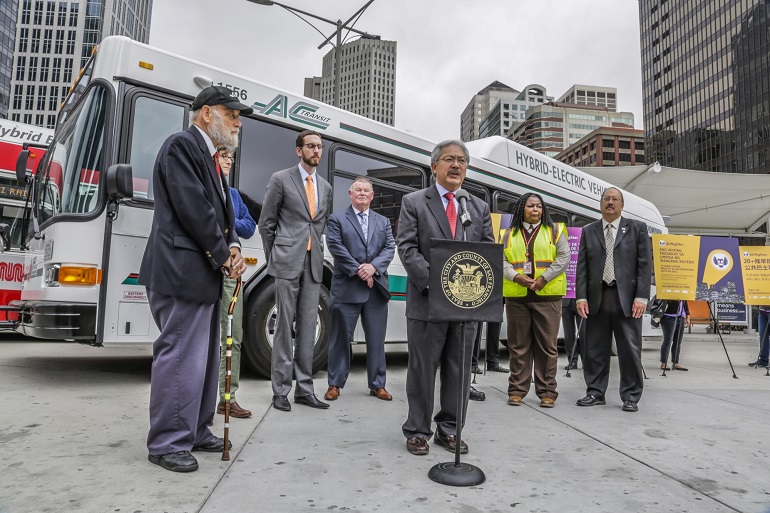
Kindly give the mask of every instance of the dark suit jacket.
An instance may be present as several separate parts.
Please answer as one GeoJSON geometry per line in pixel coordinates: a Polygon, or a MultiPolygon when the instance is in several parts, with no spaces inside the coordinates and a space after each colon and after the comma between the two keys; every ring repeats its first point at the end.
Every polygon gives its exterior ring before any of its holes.
{"type": "Polygon", "coordinates": [[[269,181],[258,225],[266,256],[268,274],[280,279],[293,279],[299,276],[303,269],[308,237],[312,237],[311,254],[311,271],[315,282],[322,282],[323,276],[324,246],[322,236],[326,227],[327,219],[331,209],[332,191],[330,184],[317,174],[317,189],[316,216],[311,220],[308,199],[298,166],[294,167],[274,173],[269,181]]]}
{"type": "MultiPolygon", "coordinates": [[[[621,216],[613,250],[614,267],[619,299],[626,317],[630,317],[634,298],[649,298],[651,286],[651,244],[646,225],[642,222],[625,218],[621,216]]],[[[602,283],[606,254],[604,233],[601,219],[585,226],[582,231],[576,273],[576,299],[587,299],[590,314],[598,314],[602,297],[602,283]]]]}
{"type": "Polygon", "coordinates": [[[220,270],[230,256],[229,244],[239,241],[233,228],[234,222],[233,209],[227,185],[217,174],[214,162],[203,137],[195,126],[190,126],[187,130],[173,135],[167,139],[159,151],[154,168],[153,181],[155,204],[152,227],[140,268],[139,282],[151,290],[167,295],[201,303],[212,304],[220,298],[222,274],[220,270]]]}
{"type": "MultiPolygon", "coordinates": [[[[399,256],[408,276],[406,314],[407,318],[428,322],[428,299],[430,244],[431,238],[452,239],[451,231],[444,206],[437,188],[434,185],[423,190],[411,193],[403,197],[399,220],[397,240],[399,256]]],[[[468,200],[467,207],[473,223],[466,229],[466,240],[470,241],[494,243],[490,214],[488,205],[472,195],[468,200]]],[[[456,240],[462,240],[463,229],[458,216],[456,235],[456,240]]]]}
{"type": "Polygon", "coordinates": [[[390,299],[389,285],[387,269],[395,254],[395,244],[390,223],[388,219],[370,209],[368,217],[368,240],[364,240],[364,235],[358,217],[350,205],[344,210],[333,214],[329,217],[326,236],[327,247],[334,258],[334,271],[331,285],[330,298],[332,303],[363,303],[367,301],[371,291],[382,294],[386,299],[390,299]],[[371,289],[356,275],[359,265],[363,263],[370,263],[378,270],[374,277],[375,286],[371,289]]]}

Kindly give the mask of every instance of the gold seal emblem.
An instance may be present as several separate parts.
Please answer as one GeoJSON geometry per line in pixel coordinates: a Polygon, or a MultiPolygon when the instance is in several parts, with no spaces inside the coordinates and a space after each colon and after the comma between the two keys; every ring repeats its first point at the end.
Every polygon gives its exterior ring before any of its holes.
{"type": "Polygon", "coordinates": [[[446,298],[456,306],[469,309],[477,307],[485,303],[492,293],[494,282],[494,277],[492,269],[486,259],[476,252],[459,252],[449,258],[442,269],[441,276],[442,289],[446,298]]]}

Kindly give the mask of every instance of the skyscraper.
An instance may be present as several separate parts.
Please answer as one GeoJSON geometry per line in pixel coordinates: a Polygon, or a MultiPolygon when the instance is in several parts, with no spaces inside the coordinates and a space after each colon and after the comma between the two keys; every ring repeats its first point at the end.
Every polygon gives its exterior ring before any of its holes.
{"type": "Polygon", "coordinates": [[[152,7],[152,0],[19,0],[14,58],[14,69],[11,87],[12,97],[9,112],[12,120],[53,128],[55,123],[55,116],[73,81],[90,56],[94,46],[109,35],[124,35],[143,42],[148,42],[152,7]]]}
{"type": "MultiPolygon", "coordinates": [[[[339,108],[391,125],[395,123],[395,100],[397,43],[393,41],[361,38],[342,45],[341,51],[340,102],[339,108]]],[[[332,105],[334,96],[335,50],[333,49],[323,57],[322,77],[309,77],[305,79],[305,96],[327,103],[332,105]]]]}
{"type": "Polygon", "coordinates": [[[0,118],[7,119],[10,98],[11,86],[14,42],[16,30],[16,24],[18,5],[18,0],[4,0],[0,5],[0,118]]]}
{"type": "Polygon", "coordinates": [[[498,81],[494,81],[474,95],[473,97],[461,114],[460,125],[461,140],[466,141],[477,140],[480,136],[481,124],[490,113],[501,100],[514,100],[522,93],[498,81]]]}
{"type": "Polygon", "coordinates": [[[669,166],[710,171],[750,173],[770,173],[770,42],[770,0],[712,0],[697,2],[681,0],[639,0],[640,12],[646,160],[669,166]]]}

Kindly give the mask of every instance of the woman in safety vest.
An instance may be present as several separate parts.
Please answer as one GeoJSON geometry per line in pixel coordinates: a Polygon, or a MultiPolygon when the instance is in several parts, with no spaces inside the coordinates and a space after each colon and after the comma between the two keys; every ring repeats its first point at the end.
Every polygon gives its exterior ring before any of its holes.
{"type": "Polygon", "coordinates": [[[566,269],[571,257],[565,223],[552,223],[546,206],[539,194],[527,193],[521,197],[513,208],[511,226],[502,233],[501,241],[504,245],[504,272],[503,293],[505,300],[510,367],[508,391],[508,405],[520,405],[530,388],[532,370],[534,361],[535,391],[540,400],[540,407],[552,408],[558,395],[556,391],[556,376],[558,364],[557,338],[561,318],[562,298],[566,293],[566,269]]]}

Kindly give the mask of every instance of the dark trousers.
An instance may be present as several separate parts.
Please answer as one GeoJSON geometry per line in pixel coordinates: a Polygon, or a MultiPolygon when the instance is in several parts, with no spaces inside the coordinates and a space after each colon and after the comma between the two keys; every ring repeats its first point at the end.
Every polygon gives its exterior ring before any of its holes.
{"type": "Polygon", "coordinates": [[[667,363],[670,350],[672,364],[679,364],[679,359],[684,330],[684,318],[678,316],[674,317],[664,315],[661,319],[660,323],[663,333],[663,341],[661,347],[661,352],[660,359],[661,363],[667,363]]]}
{"type": "Polygon", "coordinates": [[[769,362],[770,348],[770,323],[770,312],[760,310],[758,317],[758,326],[760,350],[757,360],[759,364],[767,366],[769,362]]]}
{"type": "Polygon", "coordinates": [[[568,358],[572,359],[568,362],[576,366],[577,365],[578,357],[581,353],[581,347],[585,340],[586,332],[586,322],[577,312],[575,298],[568,300],[564,300],[562,304],[562,321],[565,349],[568,358]],[[579,330],[576,329],[576,325],[580,326],[579,330]]]}
{"type": "MultiPolygon", "coordinates": [[[[498,322],[487,322],[487,331],[485,355],[487,364],[492,365],[499,364],[499,348],[501,327],[502,323],[498,322]]],[[[482,332],[482,323],[480,322],[478,326],[474,344],[472,360],[473,366],[477,365],[480,353],[480,348],[482,332]]]]}
{"type": "Polygon", "coordinates": [[[367,301],[363,303],[334,303],[330,304],[331,328],[328,357],[328,385],[344,388],[350,369],[350,345],[359,316],[363,327],[366,341],[367,380],[369,388],[374,390],[385,387],[386,379],[386,364],[384,343],[387,323],[388,309],[388,301],[379,293],[372,291],[367,301]]]}
{"type": "Polygon", "coordinates": [[[626,317],[621,306],[616,287],[603,286],[601,306],[596,313],[592,312],[586,320],[586,342],[581,355],[583,360],[583,369],[587,395],[604,396],[607,388],[610,369],[612,338],[614,334],[617,348],[620,371],[620,396],[623,401],[639,402],[643,389],[643,375],[641,361],[642,318],[626,317]]]}
{"type": "Polygon", "coordinates": [[[150,400],[150,428],[147,441],[149,454],[158,455],[187,450],[207,442],[214,436],[209,427],[212,423],[216,406],[219,366],[219,300],[214,304],[201,304],[147,290],[149,304],[154,320],[160,331],[160,335],[153,345],[150,400]]]}
{"type": "Polygon", "coordinates": [[[437,369],[441,366],[440,379],[440,410],[433,418],[439,430],[446,435],[455,434],[457,425],[458,389],[458,381],[462,379],[466,385],[462,389],[464,394],[462,420],[464,422],[470,388],[470,364],[472,345],[476,332],[478,322],[465,322],[465,353],[463,357],[461,323],[429,322],[407,318],[407,333],[409,357],[406,381],[406,391],[408,403],[408,417],[402,428],[403,434],[407,437],[418,435],[430,439],[433,434],[431,427],[431,417],[434,407],[434,395],[437,369]]]}

